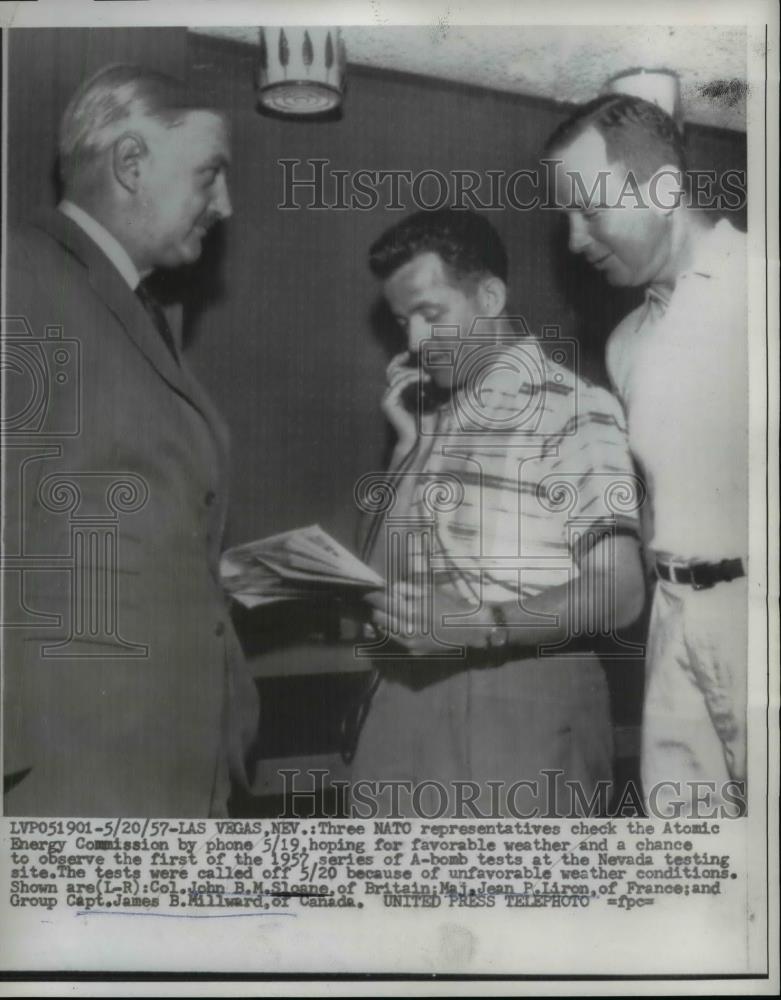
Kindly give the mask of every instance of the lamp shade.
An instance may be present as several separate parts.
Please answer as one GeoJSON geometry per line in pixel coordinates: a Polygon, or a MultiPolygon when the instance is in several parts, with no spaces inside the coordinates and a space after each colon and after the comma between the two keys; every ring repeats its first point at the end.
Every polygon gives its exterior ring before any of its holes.
{"type": "Polygon", "coordinates": [[[638,97],[655,104],[672,117],[678,126],[682,126],[682,116],[680,96],[680,82],[677,74],[673,71],[664,69],[633,68],[617,74],[609,79],[603,89],[603,93],[623,93],[638,97]]]}
{"type": "Polygon", "coordinates": [[[340,30],[336,27],[260,27],[259,32],[259,51],[256,75],[256,94],[261,107],[287,115],[313,115],[330,111],[341,104],[344,91],[346,56],[340,30]]]}

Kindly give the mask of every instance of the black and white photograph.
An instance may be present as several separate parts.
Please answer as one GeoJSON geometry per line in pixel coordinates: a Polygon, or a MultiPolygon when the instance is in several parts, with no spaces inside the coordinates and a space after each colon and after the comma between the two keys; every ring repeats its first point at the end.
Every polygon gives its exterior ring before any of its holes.
{"type": "Polygon", "coordinates": [[[266,977],[259,990],[334,989],[382,991],[489,989],[497,977],[507,995],[663,992],[775,994],[778,977],[778,515],[778,9],[771,3],[596,4],[39,3],[2,3],[2,533],[0,611],[3,794],[0,824],[0,993],[11,996],[40,976],[57,992],[87,976],[196,975],[266,977]]]}

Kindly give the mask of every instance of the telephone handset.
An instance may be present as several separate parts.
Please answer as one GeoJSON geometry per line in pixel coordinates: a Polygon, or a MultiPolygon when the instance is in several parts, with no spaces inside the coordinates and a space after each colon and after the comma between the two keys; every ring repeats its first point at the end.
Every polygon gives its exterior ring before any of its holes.
{"type": "MultiPolygon", "coordinates": [[[[438,384],[430,377],[428,380],[420,379],[407,386],[402,392],[400,397],[405,408],[413,413],[419,412],[423,414],[433,413],[451,398],[452,392],[449,387],[445,388],[438,384]]],[[[406,367],[418,369],[419,365],[417,358],[413,358],[406,367]]]]}

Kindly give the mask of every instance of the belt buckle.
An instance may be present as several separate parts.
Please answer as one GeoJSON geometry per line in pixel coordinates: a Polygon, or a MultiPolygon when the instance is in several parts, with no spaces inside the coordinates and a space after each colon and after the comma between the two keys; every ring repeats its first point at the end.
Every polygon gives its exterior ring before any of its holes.
{"type": "Polygon", "coordinates": [[[697,576],[698,570],[708,568],[708,563],[694,563],[690,565],[691,581],[691,586],[695,591],[699,591],[712,588],[716,581],[711,577],[706,581],[698,580],[697,576]]]}

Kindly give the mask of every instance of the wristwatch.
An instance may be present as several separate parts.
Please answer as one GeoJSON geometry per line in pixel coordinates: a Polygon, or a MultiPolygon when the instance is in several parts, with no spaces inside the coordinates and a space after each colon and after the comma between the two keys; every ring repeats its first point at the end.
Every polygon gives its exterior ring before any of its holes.
{"type": "Polygon", "coordinates": [[[493,624],[489,629],[486,635],[485,643],[487,651],[501,651],[507,646],[509,638],[508,624],[501,605],[490,605],[489,608],[493,624]]]}

